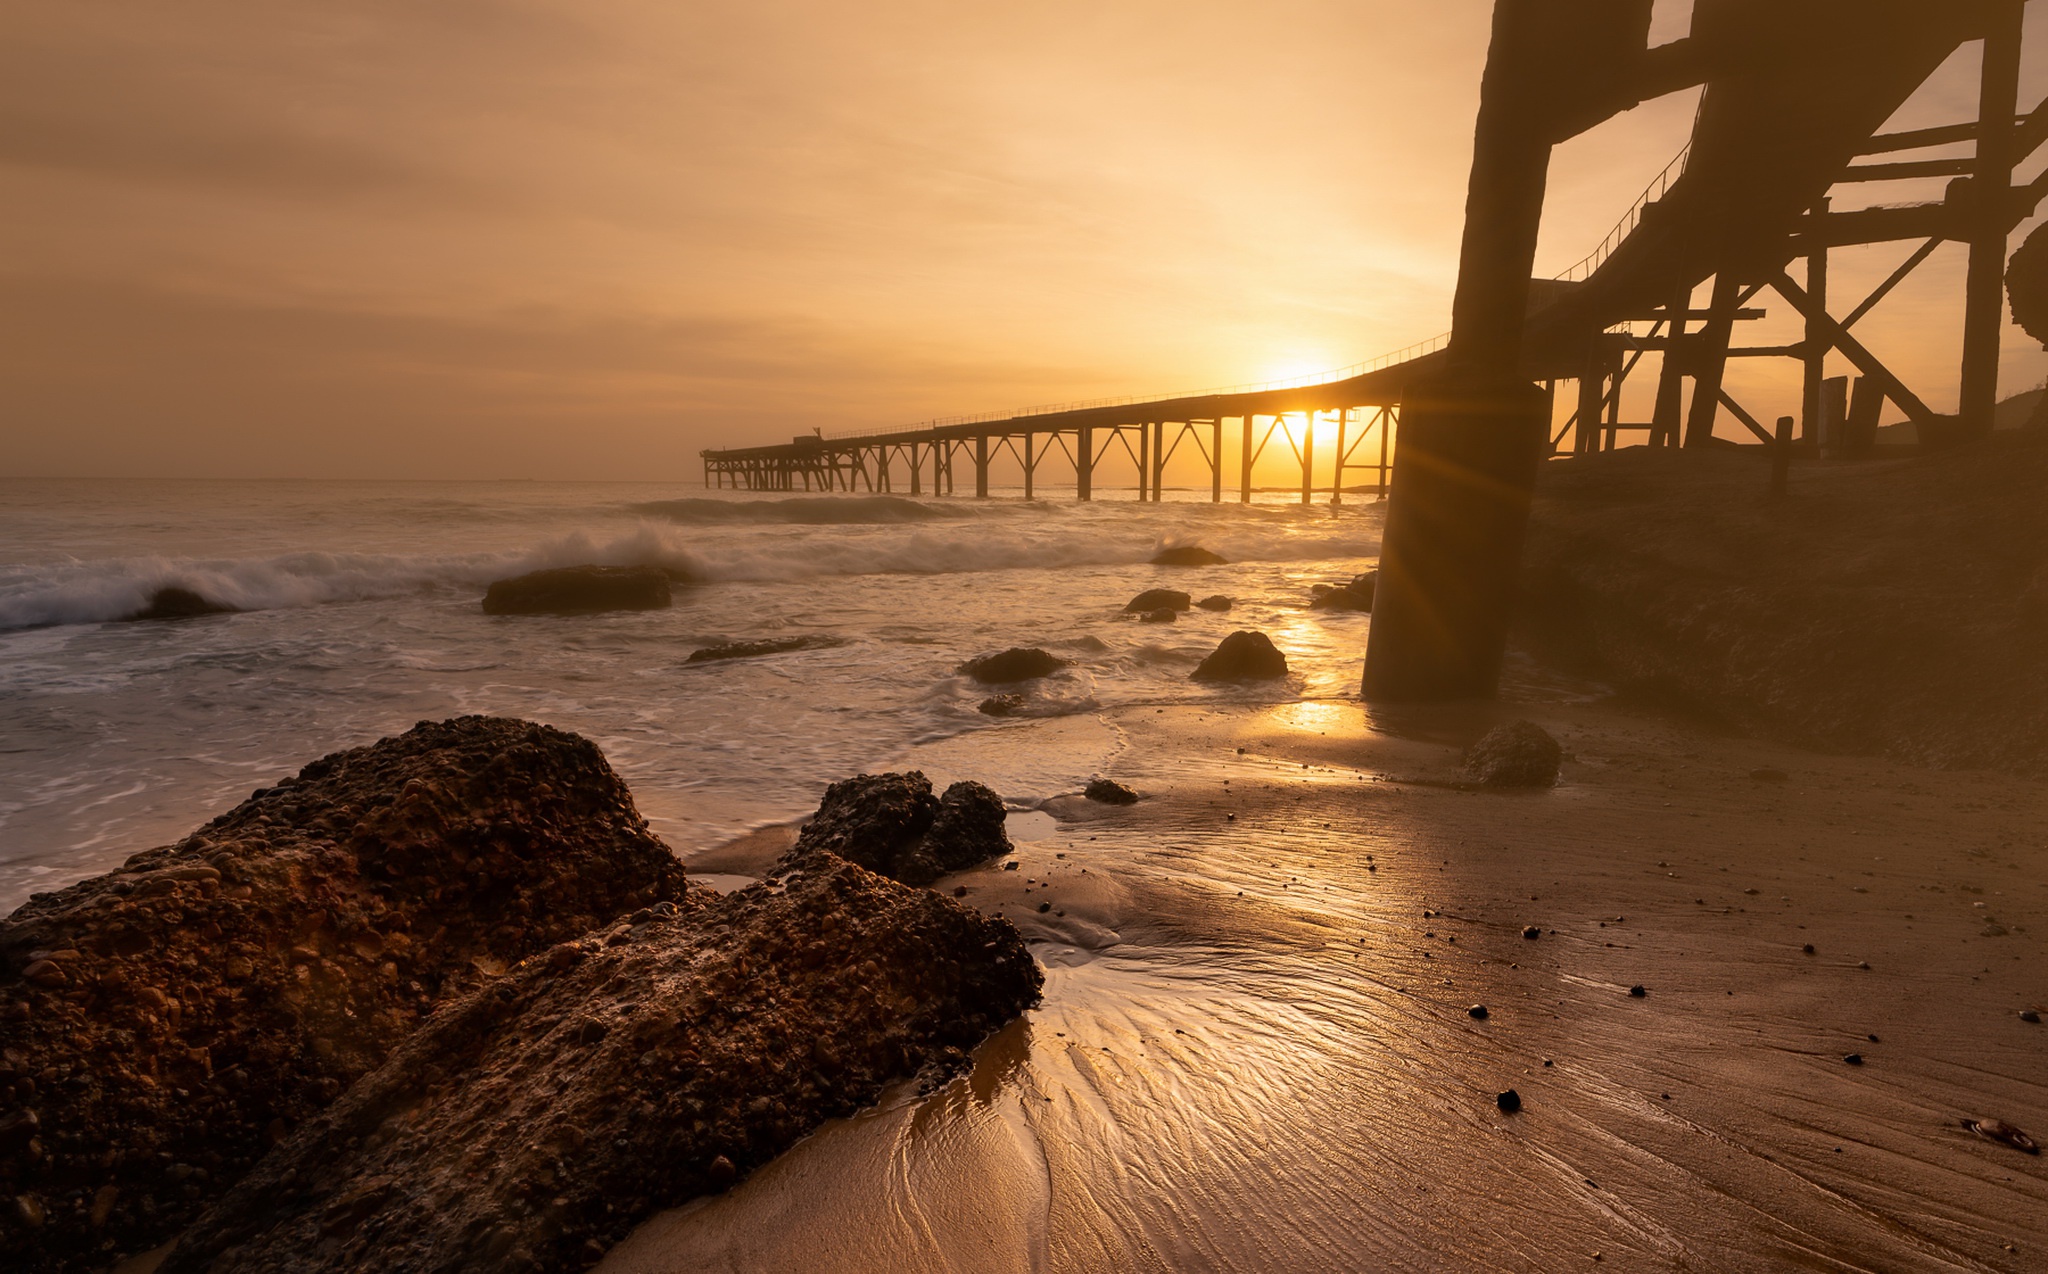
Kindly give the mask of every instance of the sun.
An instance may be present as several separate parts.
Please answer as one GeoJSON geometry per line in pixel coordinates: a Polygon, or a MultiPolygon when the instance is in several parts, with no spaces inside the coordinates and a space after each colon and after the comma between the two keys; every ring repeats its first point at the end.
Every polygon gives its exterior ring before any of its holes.
{"type": "Polygon", "coordinates": [[[1325,355],[1317,354],[1294,353],[1268,360],[1261,368],[1257,380],[1263,383],[1282,382],[1312,382],[1324,378],[1336,364],[1325,355]]]}

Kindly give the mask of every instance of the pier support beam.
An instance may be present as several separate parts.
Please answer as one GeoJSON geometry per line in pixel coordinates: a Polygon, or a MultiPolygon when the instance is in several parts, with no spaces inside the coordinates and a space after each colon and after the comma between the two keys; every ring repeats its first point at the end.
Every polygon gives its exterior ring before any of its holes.
{"type": "Polygon", "coordinates": [[[1304,431],[1301,447],[1302,475],[1302,504],[1307,505],[1312,503],[1313,491],[1313,440],[1317,413],[1311,410],[1303,413],[1304,431]]]}
{"type": "Polygon", "coordinates": [[[2010,225],[2011,180],[2015,157],[2014,132],[2025,0],[1993,0],[1983,54],[1976,163],[1970,181],[1970,253],[1967,279],[1958,440],[1985,438],[1992,432],[1997,400],[2001,343],[2005,312],[2004,280],[2010,225]]]}
{"type": "Polygon", "coordinates": [[[985,434],[977,437],[975,441],[975,453],[976,497],[984,499],[989,495],[989,469],[988,438],[985,434]]]}
{"type": "Polygon", "coordinates": [[[1078,427],[1076,458],[1077,476],[1077,500],[1083,502],[1091,501],[1094,449],[1092,426],[1083,425],[1078,427]]]}
{"type": "MultiPolygon", "coordinates": [[[[1816,452],[1821,446],[1822,424],[1822,390],[1831,343],[1814,317],[1807,317],[1805,327],[1800,445],[1816,452]]],[[[1818,311],[1825,312],[1828,302],[1829,274],[1829,250],[1821,236],[1814,235],[1815,246],[1806,259],[1807,291],[1818,311]]],[[[1826,218],[1832,202],[1823,197],[1815,206],[1812,215],[1814,225],[1826,218]]]]}
{"type": "Polygon", "coordinates": [[[1694,370],[1694,391],[1683,444],[1688,450],[1710,446],[1721,403],[1723,382],[1740,290],[1738,280],[1725,269],[1715,275],[1708,319],[1698,338],[1694,370]]]}
{"type": "Polygon", "coordinates": [[[1222,419],[1220,415],[1212,424],[1211,466],[1212,470],[1212,503],[1220,504],[1222,496],[1222,444],[1223,440],[1222,419]]]}
{"type": "Polygon", "coordinates": [[[1255,413],[1248,413],[1242,417],[1242,433],[1240,502],[1248,505],[1252,499],[1252,476],[1255,452],[1254,447],[1255,413]]]}

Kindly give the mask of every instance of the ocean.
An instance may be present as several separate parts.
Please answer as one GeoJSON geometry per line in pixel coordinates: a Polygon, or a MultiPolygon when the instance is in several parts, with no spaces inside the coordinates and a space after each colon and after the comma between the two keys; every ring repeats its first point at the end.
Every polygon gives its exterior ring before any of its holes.
{"type": "Polygon", "coordinates": [[[1019,809],[1082,786],[1101,751],[1060,749],[1048,717],[1084,722],[1108,708],[1223,700],[1235,703],[1354,697],[1368,618],[1308,610],[1311,585],[1348,579],[1377,558],[1381,504],[1302,505],[1276,493],[1250,505],[1208,503],[1208,492],[1168,492],[1166,501],[870,496],[763,495],[666,484],[0,480],[0,912],[177,838],[320,755],[394,734],[421,720],[480,712],[537,719],[593,738],[623,775],[657,833],[684,856],[811,811],[828,782],[863,771],[917,767],[923,746],[981,732],[977,773],[1019,809]],[[488,582],[538,568],[585,563],[658,565],[690,577],[670,610],[580,617],[485,617],[478,604],[488,582]],[[1015,645],[1046,647],[1073,663],[1036,687],[1022,716],[1000,720],[977,711],[989,691],[955,672],[962,660],[1015,645]],[[1216,689],[1187,676],[1224,635],[1240,627],[1265,631],[1289,657],[1287,682],[1216,689]],[[1234,598],[1231,613],[1190,612],[1173,625],[1137,624],[1119,612],[1136,592],[1161,586],[1234,598]],[[240,613],[170,621],[124,622],[158,587],[184,586],[240,613]],[[760,658],[688,664],[691,651],[719,642],[802,634],[840,644],[760,658]],[[1194,544],[1224,555],[1230,565],[1171,569],[1147,564],[1162,548],[1194,544]]]}

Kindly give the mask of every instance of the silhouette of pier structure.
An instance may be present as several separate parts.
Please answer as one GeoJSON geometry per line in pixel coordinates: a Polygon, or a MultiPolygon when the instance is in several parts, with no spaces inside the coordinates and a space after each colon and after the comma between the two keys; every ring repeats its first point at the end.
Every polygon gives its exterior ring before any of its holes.
{"type": "MultiPolygon", "coordinates": [[[[1495,19],[1529,26],[1523,59],[1536,73],[1516,87],[1498,39],[1486,73],[1506,113],[1555,121],[1547,146],[1661,94],[1704,85],[1692,139],[1592,255],[1559,278],[1528,283],[1526,297],[1488,302],[1522,313],[1513,373],[1574,408],[1550,433],[1547,454],[1599,452],[1626,442],[1702,448],[1728,419],[1772,445],[1776,431],[1724,388],[1728,360],[1784,356],[1804,365],[1794,447],[1848,452],[1870,439],[1888,401],[1934,446],[1988,434],[1996,397],[2006,238],[2048,192],[2042,181],[2015,188],[2012,171],[2048,139],[2048,112],[2018,113],[2020,29],[2026,0],[1698,0],[1689,37],[1648,48],[1649,0],[1502,0],[1495,19]],[[1969,245],[1960,411],[1942,416],[1859,340],[1852,329],[1916,269],[1950,241],[1969,245]],[[1957,48],[1975,39],[1986,45],[1978,119],[1883,135],[1884,123],[1957,48]],[[1891,241],[1915,245],[1896,273],[1838,320],[1830,310],[1829,251],[1891,241]],[[1930,177],[1950,180],[1943,200],[1834,212],[1831,189],[1930,177]],[[1740,346],[1734,334],[1767,293],[1802,317],[1804,339],[1788,346],[1740,346]],[[1652,353],[1658,382],[1650,420],[1623,419],[1623,389],[1652,353]],[[1914,158],[1913,153],[1969,143],[1975,155],[1914,158]],[[1825,373],[1832,352],[1856,369],[1855,381],[1825,373]]],[[[1031,499],[1055,489],[1083,500],[1112,495],[1159,500],[1169,459],[1198,456],[1213,500],[1253,498],[1253,465],[1285,455],[1304,499],[1387,491],[1407,393],[1451,366],[1445,337],[1323,379],[963,417],[893,430],[702,452],[705,485],[765,492],[845,491],[987,496],[993,465],[1006,461],[1031,499]]],[[[1480,187],[1503,163],[1482,144],[1476,154],[1469,231],[1492,244],[1516,218],[1532,231],[1541,209],[1541,181],[1518,209],[1484,208],[1480,187]]]]}

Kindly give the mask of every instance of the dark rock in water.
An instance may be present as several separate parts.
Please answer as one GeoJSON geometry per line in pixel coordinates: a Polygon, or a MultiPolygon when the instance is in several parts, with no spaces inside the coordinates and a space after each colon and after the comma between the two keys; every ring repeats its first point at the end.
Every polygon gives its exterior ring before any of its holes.
{"type": "Polygon", "coordinates": [[[1465,760],[1466,769],[1484,786],[1491,788],[1550,787],[1558,780],[1562,757],[1562,748],[1546,731],[1530,722],[1522,721],[1492,730],[1468,751],[1465,760]]]}
{"type": "Polygon", "coordinates": [[[171,586],[158,589],[143,608],[125,617],[127,621],[169,620],[219,614],[238,613],[238,608],[210,601],[194,591],[181,587],[171,586]]]}
{"type": "Polygon", "coordinates": [[[1202,599],[1196,603],[1197,608],[1212,612],[1227,612],[1231,610],[1234,604],[1233,599],[1222,595],[1215,595],[1202,599]]]}
{"type": "Polygon", "coordinates": [[[1127,786],[1112,780],[1099,778],[1089,782],[1084,791],[1085,800],[1114,805],[1128,805],[1135,804],[1139,798],[1136,792],[1127,786]]]}
{"type": "Polygon", "coordinates": [[[1165,549],[1150,560],[1150,564],[1160,566],[1178,566],[1182,567],[1220,565],[1228,564],[1228,560],[1213,552],[1196,546],[1182,546],[1165,549]]]}
{"type": "Polygon", "coordinates": [[[844,644],[840,638],[821,635],[807,635],[780,638],[734,641],[701,648],[691,653],[685,662],[696,663],[748,658],[806,650],[829,648],[844,644]]]}
{"type": "Polygon", "coordinates": [[[815,817],[800,830],[796,844],[778,865],[778,870],[796,870],[812,853],[829,852],[889,878],[911,885],[927,885],[944,874],[968,867],[1010,851],[1001,799],[980,783],[957,782],[938,798],[925,774],[914,772],[859,776],[830,785],[815,817]]]}
{"type": "Polygon", "coordinates": [[[1510,1089],[1498,1094],[1496,1100],[1498,1109],[1507,1114],[1516,1114],[1522,1109],[1522,1100],[1516,1090],[1510,1089]]]}
{"type": "Polygon", "coordinates": [[[1027,701],[1024,695],[1013,693],[1008,693],[990,697],[982,701],[977,710],[983,714],[994,717],[1006,717],[1016,715],[1025,707],[1027,701]]]}
{"type": "Polygon", "coordinates": [[[59,1152],[31,1158],[0,1151],[0,1196],[107,1199],[99,1225],[81,1208],[53,1207],[44,1226],[0,1239],[10,1273],[101,1267],[106,1250],[140,1251],[165,1242],[263,1155],[279,1134],[301,1124],[376,1065],[433,1010],[538,951],[639,910],[689,908],[681,865],[649,831],[599,749],[579,737],[522,721],[468,716],[320,759],[173,845],[136,855],[117,871],[33,899],[0,924],[0,1006],[15,1004],[0,1062],[0,1122],[17,1102],[59,1152]],[[50,963],[63,980],[23,975],[50,963]]]}
{"type": "Polygon", "coordinates": [[[1193,604],[1190,595],[1184,592],[1166,589],[1151,589],[1141,593],[1126,604],[1124,611],[1128,614],[1148,613],[1162,609],[1185,611],[1191,609],[1193,604]]]}
{"type": "Polygon", "coordinates": [[[1314,585],[1311,607],[1315,609],[1350,612],[1371,612],[1376,591],[1377,571],[1359,574],[1346,584],[1337,586],[1314,585]]]}
{"type": "Polygon", "coordinates": [[[1067,666],[1069,662],[1039,648],[1012,648],[996,654],[981,656],[960,665],[956,671],[984,684],[1011,684],[1044,677],[1067,666]]]}
{"type": "Polygon", "coordinates": [[[669,574],[655,567],[612,567],[591,565],[544,570],[490,584],[481,606],[486,615],[555,614],[588,614],[612,611],[666,609],[673,603],[669,574]]]}
{"type": "Polygon", "coordinates": [[[1153,611],[1143,613],[1139,615],[1139,621],[1143,623],[1177,623],[1178,612],[1170,608],[1161,608],[1153,611]]]}
{"type": "Polygon", "coordinates": [[[1284,656],[1262,632],[1238,631],[1225,638],[1191,675],[1195,680],[1224,681],[1280,678],[1288,675],[1288,666],[1284,656]]]}
{"type": "Polygon", "coordinates": [[[966,1067],[968,1050],[1037,1001],[1043,979],[1016,929],[931,892],[894,883],[821,852],[781,884],[750,886],[680,918],[627,924],[544,952],[490,987],[438,1014],[388,1061],[282,1146],[180,1239],[161,1272],[447,1274],[584,1269],[653,1213],[729,1187],[829,1119],[869,1106],[889,1084],[920,1074],[935,1080],[966,1067]]]}

